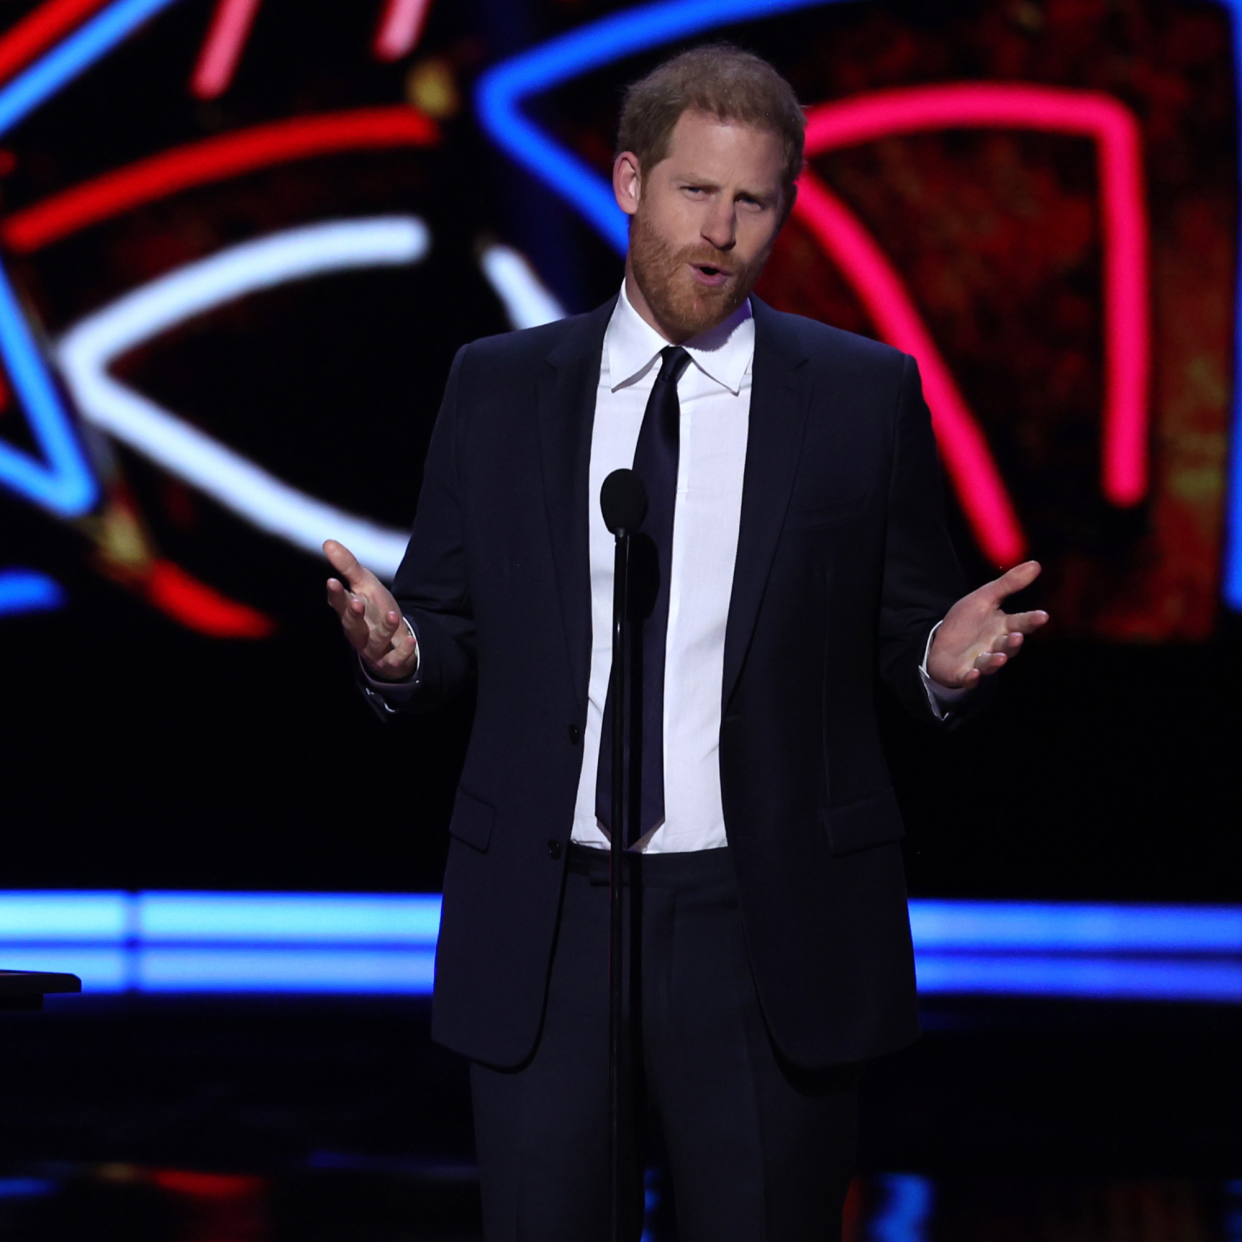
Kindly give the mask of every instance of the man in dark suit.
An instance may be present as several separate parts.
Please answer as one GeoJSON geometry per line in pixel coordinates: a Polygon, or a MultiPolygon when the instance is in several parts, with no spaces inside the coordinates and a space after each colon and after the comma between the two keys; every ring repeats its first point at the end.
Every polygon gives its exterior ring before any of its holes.
{"type": "Polygon", "coordinates": [[[605,474],[632,461],[652,493],[645,530],[655,571],[643,634],[634,860],[633,1010],[644,1097],[670,1153],[681,1233],[686,1242],[820,1239],[836,1231],[853,1158],[858,1063],[906,1044],[917,1035],[913,970],[899,842],[902,830],[878,735],[873,695],[877,673],[912,711],[935,721],[961,712],[972,687],[1011,658],[1045,613],[1004,614],[1002,602],[1039,573],[1031,562],[966,595],[943,524],[935,447],[914,361],[890,348],[767,308],[748,295],[793,204],[805,123],[788,85],[764,62],[729,47],[685,52],[630,90],[623,115],[613,189],[632,227],[622,294],[594,313],[465,347],[454,362],[430,450],[412,538],[391,594],[340,545],[329,541],[329,599],[362,661],[366,692],[382,715],[431,707],[477,677],[477,712],[451,826],[433,1022],[434,1037],[470,1056],[488,1238],[581,1242],[604,1236],[606,1215],[607,841],[606,789],[611,543],[595,502],[605,474]]]}

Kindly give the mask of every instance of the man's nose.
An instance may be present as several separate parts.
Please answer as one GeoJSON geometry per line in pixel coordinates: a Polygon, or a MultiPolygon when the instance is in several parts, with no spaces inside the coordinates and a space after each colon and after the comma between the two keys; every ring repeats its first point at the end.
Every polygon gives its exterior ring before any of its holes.
{"type": "Polygon", "coordinates": [[[701,232],[704,239],[720,250],[729,250],[734,246],[736,239],[736,214],[731,204],[719,203],[714,205],[704,221],[701,232]]]}

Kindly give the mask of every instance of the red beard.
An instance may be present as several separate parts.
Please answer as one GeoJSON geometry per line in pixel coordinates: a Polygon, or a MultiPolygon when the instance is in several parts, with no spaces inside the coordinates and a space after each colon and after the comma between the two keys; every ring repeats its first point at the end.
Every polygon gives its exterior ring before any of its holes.
{"type": "Polygon", "coordinates": [[[766,251],[756,257],[749,266],[741,267],[730,254],[706,243],[676,250],[655,232],[641,209],[632,218],[629,242],[630,258],[635,279],[646,303],[668,336],[686,339],[718,325],[730,316],[748,297],[766,261],[766,251]],[[731,274],[726,282],[716,287],[697,284],[688,268],[696,264],[717,267],[731,274]]]}

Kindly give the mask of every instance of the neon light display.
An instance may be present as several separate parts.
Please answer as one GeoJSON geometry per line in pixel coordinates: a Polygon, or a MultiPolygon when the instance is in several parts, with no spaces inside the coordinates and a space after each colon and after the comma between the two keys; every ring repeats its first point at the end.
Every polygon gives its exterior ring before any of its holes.
{"type": "Polygon", "coordinates": [[[977,541],[993,563],[1012,564],[1023,559],[1027,542],[989,449],[947,367],[890,262],[850,210],[811,174],[807,173],[801,178],[796,212],[836,260],[859,293],[887,339],[917,356],[924,388],[946,468],[955,485],[977,541]]]}
{"type": "Polygon", "coordinates": [[[109,0],[51,0],[29,14],[10,29],[0,40],[0,82],[6,81],[55,43],[107,4],[109,0]]]}
{"type": "Polygon", "coordinates": [[[480,255],[480,265],[489,282],[502,300],[514,329],[539,326],[565,317],[564,310],[539,279],[523,256],[512,248],[498,244],[484,246],[480,255]]]}
{"type": "Polygon", "coordinates": [[[225,134],[160,154],[61,193],[10,215],[0,227],[0,235],[11,249],[25,254],[98,222],[147,203],[196,187],[284,162],[350,150],[435,144],[439,136],[436,124],[406,106],[372,108],[334,114],[295,118],[225,134]]]}
{"type": "Polygon", "coordinates": [[[205,583],[200,582],[175,563],[158,558],[150,567],[144,583],[144,594],[153,605],[188,628],[211,637],[260,639],[269,636],[276,628],[274,622],[262,613],[246,605],[228,598],[205,583]]]}
{"type": "MultiPolygon", "coordinates": [[[[807,156],[896,133],[947,127],[1007,126],[1089,136],[1097,142],[1106,227],[1105,282],[1106,385],[1102,490],[1110,502],[1126,506],[1136,504],[1146,492],[1147,391],[1149,367],[1147,235],[1139,138],[1134,117],[1119,102],[1098,93],[1023,86],[959,84],[893,91],[808,109],[807,156]]],[[[893,267],[859,221],[819,179],[807,171],[795,210],[855,287],[884,338],[919,357],[926,392],[947,467],[981,549],[994,562],[1010,564],[1026,555],[1026,539],[986,444],[948,368],[893,267]]],[[[550,42],[495,69],[479,84],[478,111],[498,142],[566,198],[621,252],[627,244],[628,226],[605,180],[541,132],[519,110],[524,100],[605,61],[743,17],[771,16],[771,5],[734,2],[725,14],[685,0],[614,16],[550,42]]]]}
{"type": "MultiPolygon", "coordinates": [[[[41,506],[65,517],[83,513],[94,503],[98,494],[94,476],[71,428],[69,419],[4,270],[0,267],[0,354],[27,413],[43,458],[42,462],[0,442],[0,480],[41,506]]],[[[0,136],[7,132],[31,111],[102,57],[144,22],[170,4],[173,0],[116,0],[0,90],[0,136]]],[[[97,5],[61,5],[34,13],[0,49],[15,63],[17,56],[34,54],[76,19],[95,10],[97,5]]]]}
{"type": "Polygon", "coordinates": [[[240,245],[157,279],[75,325],[61,338],[58,355],[83,417],[141,452],[263,529],[307,550],[316,552],[329,536],[343,540],[380,573],[395,574],[409,535],[403,531],[385,531],[366,519],[347,514],[292,487],[109,375],[106,368],[117,356],[175,325],[238,297],[293,280],[354,268],[418,263],[427,252],[428,234],[422,222],[410,216],[311,225],[240,245]]]}
{"type": "MultiPolygon", "coordinates": [[[[1134,114],[1117,100],[1097,92],[1007,84],[958,84],[946,86],[900,89],[821,106],[808,111],[807,150],[810,155],[883,137],[937,128],[1002,127],[1037,130],[1091,138],[1097,146],[1103,227],[1105,385],[1101,490],[1112,503],[1126,507],[1140,502],[1147,490],[1148,381],[1150,368],[1149,245],[1140,136],[1134,114]]],[[[883,304],[876,306],[877,323],[885,324],[883,304]]]]}

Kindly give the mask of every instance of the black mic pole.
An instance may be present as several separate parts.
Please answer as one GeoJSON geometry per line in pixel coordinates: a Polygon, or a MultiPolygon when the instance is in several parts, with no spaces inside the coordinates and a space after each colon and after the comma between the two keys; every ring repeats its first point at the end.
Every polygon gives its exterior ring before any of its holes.
{"type": "Polygon", "coordinates": [[[611,738],[600,742],[612,746],[611,787],[609,976],[610,984],[609,1071],[611,1242],[622,1242],[622,1196],[625,1163],[631,1144],[626,1121],[624,1069],[626,1061],[623,978],[623,869],[629,810],[627,794],[629,777],[625,753],[626,730],[629,726],[630,652],[629,613],[629,565],[630,537],[646,514],[647,498],[644,484],[632,470],[620,469],[609,474],[601,488],[601,507],[606,525],[614,535],[613,646],[609,697],[612,705],[611,738]]]}

